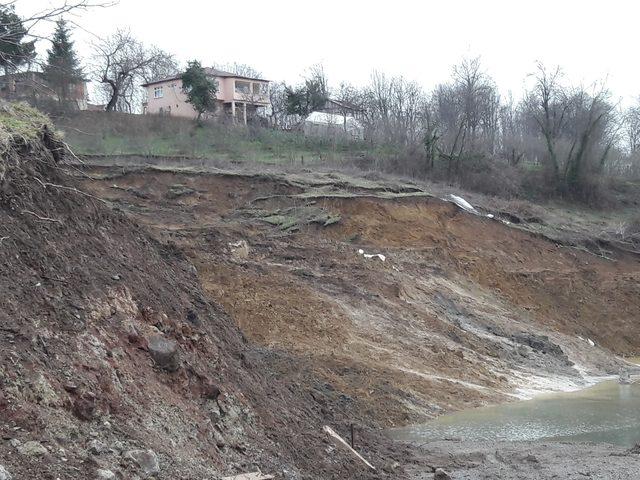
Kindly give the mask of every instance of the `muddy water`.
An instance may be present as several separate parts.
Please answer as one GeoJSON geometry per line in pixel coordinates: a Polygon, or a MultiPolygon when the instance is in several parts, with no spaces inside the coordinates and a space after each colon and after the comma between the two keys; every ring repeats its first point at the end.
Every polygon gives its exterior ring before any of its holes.
{"type": "Polygon", "coordinates": [[[578,392],[550,394],[523,401],[496,406],[464,411],[440,417],[426,424],[390,430],[389,435],[396,439],[420,443],[447,438],[457,438],[468,440],[542,440],[606,442],[630,447],[640,441],[640,384],[621,385],[616,381],[606,381],[578,392]]]}

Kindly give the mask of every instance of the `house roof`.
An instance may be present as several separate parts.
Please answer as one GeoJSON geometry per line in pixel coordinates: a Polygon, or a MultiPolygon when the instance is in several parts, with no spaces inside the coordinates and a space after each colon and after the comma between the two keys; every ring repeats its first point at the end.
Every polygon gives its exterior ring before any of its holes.
{"type": "MultiPolygon", "coordinates": [[[[235,78],[247,80],[259,81],[268,82],[269,80],[259,78],[240,75],[234,73],[221,70],[210,67],[205,67],[204,69],[207,75],[215,77],[230,78],[235,78]]],[[[166,81],[177,80],[181,78],[182,74],[181,74],[171,76],[158,79],[142,84],[143,87],[166,82],[166,81]]]]}

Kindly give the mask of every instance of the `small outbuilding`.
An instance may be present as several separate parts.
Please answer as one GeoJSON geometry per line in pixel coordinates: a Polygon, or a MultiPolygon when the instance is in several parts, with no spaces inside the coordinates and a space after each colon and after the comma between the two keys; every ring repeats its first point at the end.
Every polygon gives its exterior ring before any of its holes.
{"type": "Polygon", "coordinates": [[[352,116],[326,112],[314,111],[305,119],[302,126],[305,135],[310,136],[337,138],[364,139],[364,129],[362,124],[352,116]]]}

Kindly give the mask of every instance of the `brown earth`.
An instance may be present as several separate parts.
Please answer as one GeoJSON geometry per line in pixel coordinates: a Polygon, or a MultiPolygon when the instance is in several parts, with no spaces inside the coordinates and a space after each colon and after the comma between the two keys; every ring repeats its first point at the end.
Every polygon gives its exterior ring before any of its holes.
{"type": "MultiPolygon", "coordinates": [[[[126,452],[151,449],[157,454],[161,468],[154,478],[207,478],[259,469],[285,479],[370,478],[424,478],[433,456],[384,440],[375,428],[421,421],[445,411],[508,400],[523,389],[583,384],[583,374],[615,373],[620,365],[613,354],[638,354],[640,349],[638,257],[618,250],[614,260],[603,259],[489,218],[467,214],[453,204],[390,182],[308,175],[209,173],[66,166],[75,178],[70,179],[46,151],[22,151],[12,168],[4,168],[0,196],[0,251],[2,307],[0,314],[0,463],[17,478],[94,478],[99,469],[109,469],[122,479],[149,477],[126,452]],[[346,437],[351,423],[356,425],[356,448],[380,469],[370,472],[321,434],[322,425],[331,425],[346,437]],[[151,343],[157,336],[176,343],[180,356],[177,370],[168,370],[153,360],[151,343]],[[385,261],[359,254],[361,248],[366,254],[385,254],[385,261]],[[33,440],[45,448],[33,452],[33,440]]],[[[469,461],[451,459],[448,468],[469,461]]]]}
{"type": "MultiPolygon", "coordinates": [[[[629,355],[639,352],[640,276],[638,257],[618,251],[615,262],[560,245],[538,235],[510,227],[497,220],[466,213],[453,204],[425,195],[408,195],[401,190],[336,181],[272,174],[200,173],[96,168],[92,172],[99,180],[82,180],[82,188],[110,201],[149,228],[160,240],[175,242],[193,262],[206,292],[228,312],[251,341],[289,355],[306,368],[297,378],[304,386],[319,377],[353,401],[357,411],[366,412],[370,424],[388,426],[420,421],[445,411],[507,400],[520,388],[559,383],[581,385],[580,371],[595,375],[617,372],[618,365],[612,354],[629,355]],[[368,253],[384,253],[387,261],[359,256],[359,248],[368,253]],[[249,248],[229,246],[240,240],[246,241],[249,248]],[[326,226],[316,219],[340,218],[326,226]],[[173,192],[186,186],[187,190],[177,197],[173,192]],[[585,339],[591,339],[598,345],[592,348],[585,339]]],[[[280,372],[287,373],[291,365],[279,363],[280,372]]]]}
{"type": "MultiPolygon", "coordinates": [[[[328,424],[346,436],[350,422],[365,424],[368,417],[356,407],[356,402],[322,380],[307,376],[308,382],[297,382],[297,376],[306,375],[304,359],[294,358],[287,352],[248,343],[230,316],[203,291],[192,265],[176,245],[151,238],[145,228],[134,224],[126,215],[74,187],[57,162],[58,151],[42,143],[23,144],[18,139],[0,158],[0,459],[1,473],[9,472],[13,479],[96,479],[99,470],[110,470],[120,479],[199,479],[259,470],[289,479],[364,478],[376,477],[351,456],[328,441],[321,428],[328,424]],[[160,337],[177,352],[167,364],[153,349],[160,337]],[[159,467],[137,462],[138,450],[158,459],[159,467]]],[[[384,447],[376,433],[358,426],[358,449],[367,457],[403,459],[402,447],[384,447]]],[[[393,475],[402,478],[402,468],[393,475]]]]}

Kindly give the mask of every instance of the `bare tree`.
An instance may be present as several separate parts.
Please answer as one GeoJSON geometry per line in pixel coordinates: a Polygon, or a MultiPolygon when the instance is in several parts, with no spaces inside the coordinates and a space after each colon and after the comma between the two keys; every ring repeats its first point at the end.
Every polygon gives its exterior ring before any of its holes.
{"type": "Polygon", "coordinates": [[[363,120],[371,138],[394,145],[419,145],[424,128],[423,117],[426,98],[422,89],[417,83],[408,81],[402,77],[389,78],[381,72],[373,72],[369,86],[363,91],[363,120]]]}
{"type": "Polygon", "coordinates": [[[627,109],[624,115],[624,126],[625,140],[629,151],[632,155],[640,153],[640,99],[638,99],[636,104],[627,109]]]}
{"type": "MultiPolygon", "coordinates": [[[[47,7],[32,12],[21,17],[19,24],[14,21],[0,23],[0,41],[4,41],[11,36],[11,31],[17,27],[22,26],[26,29],[26,35],[34,39],[48,39],[48,37],[42,37],[35,32],[36,28],[42,23],[54,21],[66,14],[95,7],[106,7],[114,5],[117,1],[81,0],[59,0],[50,2],[47,7]]],[[[18,5],[18,0],[3,1],[2,7],[7,9],[18,5]]]]}
{"type": "Polygon", "coordinates": [[[241,76],[249,78],[260,78],[262,75],[262,73],[250,65],[236,62],[220,64],[214,64],[214,67],[217,69],[235,74],[241,76]]]}
{"type": "Polygon", "coordinates": [[[539,64],[533,88],[526,96],[523,106],[524,111],[535,122],[546,150],[543,158],[559,188],[579,191],[590,174],[602,172],[609,154],[618,139],[618,123],[615,114],[615,107],[611,102],[611,95],[604,85],[596,85],[589,91],[582,87],[570,87],[563,84],[560,68],[549,71],[543,65],[539,64]]]}
{"type": "Polygon", "coordinates": [[[118,30],[113,35],[94,45],[93,68],[92,67],[94,78],[104,86],[103,92],[108,101],[106,107],[107,112],[116,110],[132,112],[135,108],[135,101],[139,99],[140,94],[139,85],[144,82],[162,76],[177,74],[178,70],[177,65],[172,55],[155,47],[147,47],[133,37],[129,31],[118,30]]]}

